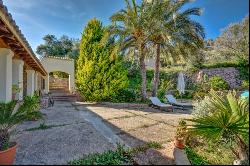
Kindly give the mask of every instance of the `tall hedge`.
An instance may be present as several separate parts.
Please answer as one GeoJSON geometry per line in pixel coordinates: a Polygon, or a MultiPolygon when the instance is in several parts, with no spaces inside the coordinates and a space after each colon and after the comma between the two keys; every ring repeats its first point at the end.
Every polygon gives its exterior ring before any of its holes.
{"type": "Polygon", "coordinates": [[[79,58],[77,62],[77,70],[76,75],[77,79],[76,82],[78,90],[82,96],[86,101],[109,101],[113,98],[117,97],[122,89],[125,89],[128,85],[127,70],[123,67],[121,59],[115,52],[115,48],[114,39],[110,39],[105,31],[105,27],[103,27],[101,22],[97,19],[93,19],[89,21],[82,34],[82,37],[80,45],[80,53],[79,58]]]}

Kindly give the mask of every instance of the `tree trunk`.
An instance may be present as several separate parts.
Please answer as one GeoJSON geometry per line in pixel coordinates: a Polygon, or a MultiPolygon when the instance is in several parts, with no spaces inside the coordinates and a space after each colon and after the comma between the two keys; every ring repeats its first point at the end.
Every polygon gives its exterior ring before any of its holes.
{"type": "Polygon", "coordinates": [[[156,44],[156,57],[155,64],[154,77],[152,91],[152,96],[155,97],[157,96],[157,92],[159,84],[160,67],[160,44],[156,44]]]}
{"type": "Polygon", "coordinates": [[[236,149],[237,153],[237,158],[242,162],[250,164],[249,163],[249,152],[247,146],[243,140],[240,136],[237,136],[237,145],[236,149]]]}
{"type": "Polygon", "coordinates": [[[145,57],[144,50],[145,46],[142,44],[140,47],[140,63],[141,77],[142,81],[141,86],[141,91],[142,101],[145,101],[147,97],[146,88],[146,70],[145,61],[145,57]]]}

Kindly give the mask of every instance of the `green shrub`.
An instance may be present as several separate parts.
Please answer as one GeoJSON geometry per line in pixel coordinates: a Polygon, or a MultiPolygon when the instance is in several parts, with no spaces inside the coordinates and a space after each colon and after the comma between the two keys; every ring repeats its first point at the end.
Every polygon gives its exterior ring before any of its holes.
{"type": "Polygon", "coordinates": [[[139,93],[135,93],[137,92],[133,89],[129,89],[127,88],[123,90],[122,90],[118,93],[119,95],[114,98],[111,99],[112,102],[131,102],[129,103],[135,102],[140,98],[139,95],[139,93]]]}
{"type": "Polygon", "coordinates": [[[247,89],[249,89],[249,80],[244,80],[242,83],[242,88],[247,89]]]}
{"type": "Polygon", "coordinates": [[[247,63],[250,63],[246,60],[242,59],[240,59],[238,63],[239,64],[238,68],[240,76],[241,79],[244,80],[249,80],[249,64],[247,63]]]}
{"type": "Polygon", "coordinates": [[[83,98],[87,101],[110,101],[118,96],[120,91],[127,88],[128,84],[127,71],[123,65],[121,58],[117,53],[114,39],[109,37],[106,31],[101,22],[95,19],[91,19],[83,31],[80,47],[80,55],[77,62],[76,82],[78,90],[83,98]]]}
{"type": "Polygon", "coordinates": [[[25,96],[23,102],[23,103],[20,107],[19,109],[22,110],[27,110],[28,112],[32,112],[32,114],[30,114],[28,119],[26,120],[37,120],[42,118],[43,116],[43,114],[42,113],[38,111],[40,107],[40,98],[36,93],[32,96],[25,96]]]}
{"type": "Polygon", "coordinates": [[[211,77],[209,80],[209,84],[212,89],[217,90],[227,90],[229,89],[229,85],[222,77],[218,76],[214,76],[215,77],[211,77]]]}

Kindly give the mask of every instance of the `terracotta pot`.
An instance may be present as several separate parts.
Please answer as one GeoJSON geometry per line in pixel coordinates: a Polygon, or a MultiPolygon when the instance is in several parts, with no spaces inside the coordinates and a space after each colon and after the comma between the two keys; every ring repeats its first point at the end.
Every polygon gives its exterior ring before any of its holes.
{"type": "Polygon", "coordinates": [[[13,164],[15,157],[16,153],[17,145],[16,143],[13,143],[13,146],[10,146],[12,147],[4,151],[0,151],[0,165],[13,165],[13,164]]]}
{"type": "Polygon", "coordinates": [[[185,140],[176,138],[174,142],[176,148],[183,149],[185,148],[184,141],[185,140]]]}

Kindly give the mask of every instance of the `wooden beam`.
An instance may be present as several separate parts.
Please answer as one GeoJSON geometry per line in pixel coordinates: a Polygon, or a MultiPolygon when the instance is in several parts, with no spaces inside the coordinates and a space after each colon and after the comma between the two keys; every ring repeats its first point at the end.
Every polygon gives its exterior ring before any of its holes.
{"type": "Polygon", "coordinates": [[[1,31],[9,33],[9,31],[5,25],[0,25],[0,29],[1,31]]]}
{"type": "Polygon", "coordinates": [[[10,33],[2,31],[0,31],[0,37],[6,36],[8,37],[12,37],[14,36],[10,33]]]}

